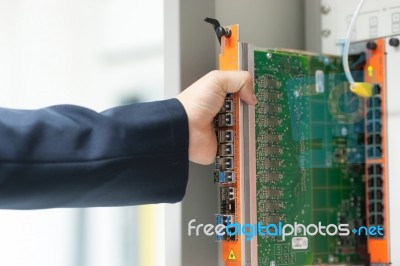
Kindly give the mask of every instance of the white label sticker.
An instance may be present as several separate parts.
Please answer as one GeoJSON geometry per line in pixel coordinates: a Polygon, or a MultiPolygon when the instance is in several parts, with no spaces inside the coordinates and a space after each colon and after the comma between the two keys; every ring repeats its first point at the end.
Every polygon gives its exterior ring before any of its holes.
{"type": "Polygon", "coordinates": [[[306,237],[293,237],[292,240],[292,249],[295,250],[303,250],[308,249],[308,238],[306,237]]]}
{"type": "Polygon", "coordinates": [[[315,74],[316,86],[316,92],[322,94],[320,93],[324,93],[324,88],[325,84],[324,73],[322,70],[316,70],[315,74]]]}

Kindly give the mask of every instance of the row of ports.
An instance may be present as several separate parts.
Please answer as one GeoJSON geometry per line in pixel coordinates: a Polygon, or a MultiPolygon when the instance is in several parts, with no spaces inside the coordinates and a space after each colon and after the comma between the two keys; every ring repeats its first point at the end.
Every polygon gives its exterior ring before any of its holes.
{"type": "MultiPolygon", "coordinates": [[[[234,215],[229,215],[220,214],[216,215],[216,223],[217,225],[221,224],[225,226],[227,226],[230,224],[234,223],[235,221],[234,215]]],[[[225,233],[224,235],[218,235],[217,234],[216,239],[218,242],[223,240],[230,241],[234,241],[236,240],[236,236],[234,235],[230,236],[225,233]]],[[[233,233],[235,229],[234,228],[228,229],[233,233]]]]}
{"type": "MultiPolygon", "coordinates": [[[[378,157],[382,157],[382,143],[383,141],[381,133],[382,129],[382,117],[381,104],[382,104],[380,96],[381,92],[381,87],[376,83],[373,88],[373,94],[375,95],[368,100],[367,125],[367,154],[369,158],[378,157]]],[[[383,196],[383,166],[380,164],[371,164],[367,166],[368,180],[368,194],[369,202],[368,206],[369,214],[369,225],[378,225],[383,226],[384,220],[383,211],[384,213],[383,196]]],[[[378,235],[375,237],[382,237],[378,235]]]]}
{"type": "MultiPolygon", "coordinates": [[[[368,208],[369,212],[369,226],[376,225],[384,226],[383,225],[383,215],[384,211],[383,198],[383,194],[382,189],[375,187],[374,188],[369,190],[368,194],[369,200],[369,204],[368,208]]],[[[376,179],[373,181],[382,180],[380,179],[376,179]]]]}
{"type": "MultiPolygon", "coordinates": [[[[214,182],[220,185],[219,190],[220,195],[219,199],[220,207],[220,214],[216,215],[217,225],[222,224],[226,226],[234,222],[236,209],[236,189],[234,186],[235,182],[234,161],[234,137],[235,139],[233,127],[235,123],[234,118],[234,109],[235,109],[233,96],[232,94],[228,94],[220,111],[215,118],[214,122],[217,129],[216,136],[217,134],[218,149],[214,172],[214,182]]],[[[234,241],[237,239],[235,235],[230,236],[225,233],[224,235],[217,235],[217,241],[234,241]]]]}
{"type": "Polygon", "coordinates": [[[382,147],[383,139],[381,134],[382,128],[382,121],[381,100],[380,96],[381,92],[381,87],[376,83],[373,88],[373,92],[374,96],[368,99],[368,109],[366,123],[367,143],[367,154],[368,158],[377,158],[382,157],[382,147]]]}
{"type": "Polygon", "coordinates": [[[373,92],[374,96],[368,99],[368,110],[366,120],[366,128],[369,135],[367,139],[368,144],[378,144],[382,143],[382,138],[379,134],[382,130],[382,106],[381,108],[382,101],[380,97],[381,92],[381,88],[379,84],[375,84],[373,88],[373,92]],[[370,133],[378,133],[375,136],[370,133]]]}

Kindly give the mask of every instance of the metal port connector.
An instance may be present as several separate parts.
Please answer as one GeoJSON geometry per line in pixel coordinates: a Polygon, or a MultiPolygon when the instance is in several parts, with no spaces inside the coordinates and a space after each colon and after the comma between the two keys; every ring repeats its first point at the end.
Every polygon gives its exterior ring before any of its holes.
{"type": "Polygon", "coordinates": [[[233,156],[234,154],[234,148],[233,144],[229,143],[225,144],[220,144],[218,147],[218,156],[233,156]]]}
{"type": "Polygon", "coordinates": [[[380,109],[376,109],[378,110],[375,110],[374,114],[375,118],[376,119],[381,120],[382,116],[382,113],[380,109]]]}
{"type": "Polygon", "coordinates": [[[377,212],[383,212],[383,204],[381,202],[377,202],[376,204],[377,206],[377,210],[376,208],[377,212]]]}
{"type": "Polygon", "coordinates": [[[234,125],[234,121],[233,114],[231,113],[226,113],[224,114],[218,114],[216,118],[216,126],[219,127],[227,127],[232,126],[234,125]]]}
{"type": "Polygon", "coordinates": [[[382,128],[382,124],[379,122],[375,122],[375,132],[380,132],[382,128]]]}
{"type": "Polygon", "coordinates": [[[383,169],[382,165],[378,164],[376,165],[375,166],[375,173],[380,175],[381,174],[382,174],[383,169]]]}
{"type": "Polygon", "coordinates": [[[381,191],[380,189],[376,191],[376,198],[380,200],[383,198],[383,194],[382,189],[381,191]]]}
{"type": "Polygon", "coordinates": [[[367,119],[370,120],[381,120],[382,118],[382,113],[380,109],[380,108],[378,109],[372,109],[368,111],[367,115],[367,119]]]}
{"type": "Polygon", "coordinates": [[[227,99],[226,99],[220,111],[220,113],[222,113],[233,112],[234,108],[234,104],[233,100],[227,99]]]}
{"type": "Polygon", "coordinates": [[[374,178],[370,178],[368,181],[368,186],[370,187],[374,187],[375,183],[374,182],[374,178]]]}
{"type": "Polygon", "coordinates": [[[224,236],[224,240],[230,241],[234,241],[238,240],[236,238],[235,230],[237,230],[233,227],[231,227],[231,228],[227,230],[231,233],[233,234],[230,236],[226,234],[224,236]]]}
{"type": "Polygon", "coordinates": [[[367,118],[368,120],[372,120],[373,118],[374,113],[373,110],[369,110],[367,114],[367,118]]]}
{"type": "MultiPolygon", "coordinates": [[[[382,138],[381,134],[377,133],[369,135],[368,134],[367,141],[368,145],[376,144],[381,145],[382,143],[382,138]]],[[[379,126],[378,124],[378,128],[379,130],[379,126]]]]}
{"type": "Polygon", "coordinates": [[[226,214],[234,214],[235,212],[235,188],[233,187],[221,187],[220,190],[220,203],[221,213],[226,214]]]}
{"type": "Polygon", "coordinates": [[[377,215],[377,217],[376,221],[378,225],[383,225],[384,220],[383,215],[377,215]]]}
{"type": "Polygon", "coordinates": [[[214,181],[215,183],[226,184],[231,184],[235,183],[235,179],[234,172],[232,171],[220,171],[216,170],[218,171],[214,171],[214,181]]]}
{"type": "Polygon", "coordinates": [[[373,93],[374,95],[378,95],[381,94],[381,88],[379,84],[375,84],[373,87],[373,93]]]}
{"type": "Polygon", "coordinates": [[[373,132],[373,123],[368,123],[367,126],[367,131],[368,133],[373,132]]]}
{"type": "Polygon", "coordinates": [[[234,191],[232,190],[233,191],[223,190],[226,188],[221,188],[220,195],[221,193],[220,200],[220,209],[221,213],[226,214],[235,214],[235,208],[236,208],[235,204],[234,195],[234,191]]]}
{"type": "Polygon", "coordinates": [[[233,187],[221,187],[220,190],[221,197],[221,201],[224,200],[234,200],[235,196],[235,188],[233,187]]]}
{"type": "Polygon", "coordinates": [[[222,224],[226,226],[230,224],[233,224],[234,222],[234,215],[218,215],[216,216],[220,216],[221,222],[220,224],[222,224]]]}
{"type": "Polygon", "coordinates": [[[381,164],[370,164],[372,165],[368,165],[368,173],[369,175],[376,174],[381,175],[383,171],[383,168],[381,164]]]}
{"type": "Polygon", "coordinates": [[[218,143],[224,143],[233,142],[234,138],[234,131],[232,130],[221,130],[217,132],[217,135],[218,143]]]}
{"type": "Polygon", "coordinates": [[[215,169],[220,170],[232,170],[234,165],[234,162],[233,157],[227,157],[223,158],[217,158],[216,161],[215,165],[215,169]]]}
{"type": "Polygon", "coordinates": [[[382,128],[382,124],[378,121],[374,122],[376,123],[372,122],[371,122],[367,124],[367,129],[368,133],[376,132],[377,133],[381,132],[382,128]]]}
{"type": "Polygon", "coordinates": [[[369,212],[375,212],[375,204],[374,203],[370,203],[369,206],[369,212]]]}
{"type": "Polygon", "coordinates": [[[374,158],[382,157],[382,150],[381,146],[377,145],[375,145],[373,146],[368,148],[368,156],[369,158],[376,157],[374,158]]]}
{"type": "Polygon", "coordinates": [[[375,137],[375,143],[378,144],[382,144],[382,136],[380,134],[376,134],[375,137]]]}
{"type": "Polygon", "coordinates": [[[368,101],[368,106],[371,107],[380,107],[381,105],[381,99],[378,97],[371,97],[368,101]]]}
{"type": "Polygon", "coordinates": [[[374,215],[370,215],[369,219],[369,223],[370,225],[374,225],[376,221],[375,216],[374,215]]]}
{"type": "Polygon", "coordinates": [[[373,190],[368,192],[368,196],[370,200],[373,199],[375,199],[375,191],[373,190]]]}
{"type": "Polygon", "coordinates": [[[370,145],[374,143],[374,136],[373,135],[369,135],[367,138],[367,143],[370,145]]]}
{"type": "Polygon", "coordinates": [[[371,175],[375,173],[374,165],[369,165],[368,168],[368,174],[371,175]]]}

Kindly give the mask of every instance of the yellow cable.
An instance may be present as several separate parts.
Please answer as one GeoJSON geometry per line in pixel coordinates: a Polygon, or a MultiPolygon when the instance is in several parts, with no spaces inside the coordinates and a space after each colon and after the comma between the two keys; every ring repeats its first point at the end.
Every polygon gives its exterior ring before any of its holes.
{"type": "Polygon", "coordinates": [[[361,82],[356,82],[352,85],[350,85],[350,90],[358,96],[368,98],[366,97],[371,97],[373,93],[373,86],[371,83],[361,82]]]}

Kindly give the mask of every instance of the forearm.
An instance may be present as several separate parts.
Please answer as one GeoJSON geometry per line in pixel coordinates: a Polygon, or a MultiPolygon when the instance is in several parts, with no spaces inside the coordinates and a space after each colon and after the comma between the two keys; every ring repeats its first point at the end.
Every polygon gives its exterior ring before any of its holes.
{"type": "Polygon", "coordinates": [[[99,113],[78,106],[56,106],[33,111],[21,111],[6,109],[0,109],[0,201],[0,208],[30,209],[35,208],[107,206],[116,206],[164,202],[175,202],[182,199],[186,186],[188,167],[188,129],[186,113],[178,101],[173,99],[165,101],[118,107],[99,113]]]}

